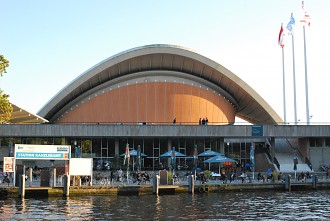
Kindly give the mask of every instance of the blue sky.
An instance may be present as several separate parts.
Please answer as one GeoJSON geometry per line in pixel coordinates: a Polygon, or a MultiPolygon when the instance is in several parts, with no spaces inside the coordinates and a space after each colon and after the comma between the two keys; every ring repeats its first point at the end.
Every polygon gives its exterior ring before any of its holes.
{"type": "MultiPolygon", "coordinates": [[[[288,24],[292,12],[296,20],[294,41],[295,49],[296,84],[297,106],[297,119],[306,123],[305,86],[305,79],[302,26],[299,21],[301,17],[301,0],[255,0],[171,1],[129,1],[91,0],[52,1],[36,0],[30,1],[2,0],[0,18],[2,22],[0,34],[0,52],[11,62],[7,72],[0,80],[0,88],[10,95],[11,102],[35,114],[58,92],[78,76],[94,65],[113,55],[132,48],[152,44],[169,44],[178,45],[192,49],[202,55],[210,58],[229,69],[253,88],[266,100],[283,119],[283,90],[282,53],[277,41],[281,23],[288,24]]],[[[312,116],[311,123],[330,123],[328,111],[330,105],[328,101],[329,91],[330,69],[329,65],[330,51],[329,0],[305,0],[305,9],[311,14],[311,26],[306,29],[307,63],[309,91],[309,112],[312,116]]],[[[284,52],[285,59],[287,122],[294,122],[293,98],[292,49],[291,38],[286,37],[284,52]]]]}

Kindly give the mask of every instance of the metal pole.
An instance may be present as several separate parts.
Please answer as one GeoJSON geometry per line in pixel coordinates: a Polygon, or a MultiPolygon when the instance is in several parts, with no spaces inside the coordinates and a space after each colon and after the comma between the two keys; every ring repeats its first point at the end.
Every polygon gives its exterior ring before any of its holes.
{"type": "Polygon", "coordinates": [[[294,37],[292,34],[292,48],[293,64],[293,75],[294,97],[294,119],[295,119],[294,123],[297,124],[297,109],[296,94],[296,85],[295,70],[295,63],[294,48],[294,37]]]}
{"type": "Polygon", "coordinates": [[[304,43],[304,53],[305,69],[305,83],[306,99],[306,121],[308,126],[310,124],[309,107],[308,89],[308,84],[307,67],[307,63],[306,48],[306,44],[305,29],[305,25],[303,25],[303,29],[304,43]]]}
{"type": "Polygon", "coordinates": [[[283,100],[284,116],[284,124],[286,124],[287,123],[286,118],[286,99],[285,84],[285,75],[284,60],[284,49],[282,46],[282,63],[283,79],[283,100]]]}

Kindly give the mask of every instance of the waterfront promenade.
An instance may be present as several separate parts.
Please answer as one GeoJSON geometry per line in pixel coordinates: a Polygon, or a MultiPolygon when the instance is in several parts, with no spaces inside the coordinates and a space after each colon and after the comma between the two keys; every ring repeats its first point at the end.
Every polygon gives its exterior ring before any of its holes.
{"type": "MultiPolygon", "coordinates": [[[[142,182],[139,184],[130,179],[131,180],[116,181],[110,182],[110,180],[104,178],[99,180],[94,180],[93,184],[83,183],[80,185],[70,186],[70,196],[95,195],[149,195],[154,194],[153,189],[153,180],[146,182],[142,182]]],[[[194,193],[218,192],[231,191],[289,191],[286,187],[285,180],[257,180],[257,176],[253,178],[250,173],[247,178],[243,180],[239,178],[236,179],[231,182],[228,180],[221,180],[216,178],[207,180],[207,182],[202,182],[199,180],[194,181],[194,193]]],[[[313,179],[309,178],[308,179],[300,180],[291,175],[290,184],[291,186],[290,191],[301,190],[307,190],[330,189],[330,178],[323,173],[316,173],[311,176],[317,175],[317,182],[315,186],[313,184],[313,179]]],[[[40,187],[39,183],[36,179],[30,186],[29,182],[26,182],[26,197],[51,196],[63,196],[63,186],[60,181],[55,187],[40,187]]],[[[185,177],[179,177],[179,179],[174,181],[172,185],[161,185],[159,193],[162,194],[168,194],[189,193],[188,188],[188,179],[185,177]]],[[[13,187],[12,183],[8,184],[1,182],[0,187],[3,196],[14,197],[19,197],[18,187],[13,187]]]]}

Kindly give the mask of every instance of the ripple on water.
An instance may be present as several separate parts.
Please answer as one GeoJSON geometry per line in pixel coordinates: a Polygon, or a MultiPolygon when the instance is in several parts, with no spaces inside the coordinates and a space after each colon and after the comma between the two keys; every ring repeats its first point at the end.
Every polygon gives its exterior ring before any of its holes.
{"type": "Polygon", "coordinates": [[[214,219],[221,220],[330,220],[330,195],[328,191],[294,192],[271,192],[237,192],[198,194],[193,195],[185,194],[156,196],[152,195],[142,196],[93,196],[64,198],[30,199],[22,200],[9,198],[5,200],[0,200],[0,220],[119,220],[210,220],[214,219]]]}

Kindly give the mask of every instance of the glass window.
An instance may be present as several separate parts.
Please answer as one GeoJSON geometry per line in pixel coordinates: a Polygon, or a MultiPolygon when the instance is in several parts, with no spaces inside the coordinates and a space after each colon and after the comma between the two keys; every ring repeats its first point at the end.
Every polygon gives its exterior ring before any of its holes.
{"type": "Polygon", "coordinates": [[[325,141],[325,143],[326,147],[330,147],[330,138],[326,138],[325,141]]]}
{"type": "Polygon", "coordinates": [[[316,147],[322,147],[323,146],[322,143],[323,139],[321,138],[316,138],[316,147]]]}

